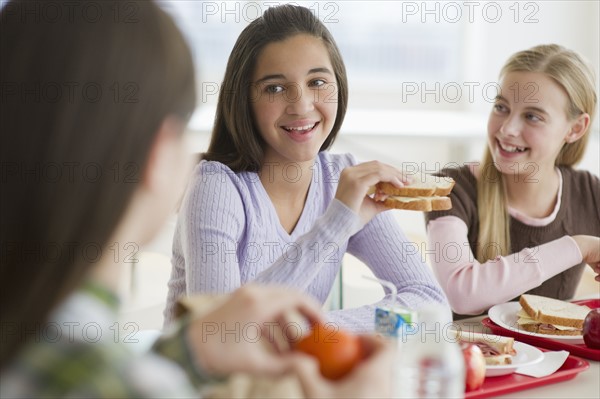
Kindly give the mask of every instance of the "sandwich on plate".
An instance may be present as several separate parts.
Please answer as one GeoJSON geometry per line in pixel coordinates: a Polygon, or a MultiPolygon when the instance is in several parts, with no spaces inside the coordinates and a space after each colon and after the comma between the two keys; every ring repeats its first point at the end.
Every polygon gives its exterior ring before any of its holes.
{"type": "Polygon", "coordinates": [[[582,331],[585,318],[591,309],[586,306],[579,305],[564,301],[535,295],[524,294],[520,297],[519,302],[523,308],[516,314],[519,318],[517,322],[520,328],[527,331],[543,334],[554,335],[564,335],[571,336],[582,335],[582,331]]]}
{"type": "Polygon", "coordinates": [[[512,357],[517,354],[513,347],[515,341],[514,338],[478,333],[474,332],[456,331],[457,337],[460,342],[472,343],[478,346],[481,350],[484,356],[487,365],[503,365],[512,364],[512,357]]]}
{"type": "Polygon", "coordinates": [[[375,188],[375,199],[383,202],[385,206],[389,208],[420,211],[426,212],[435,211],[448,210],[452,208],[451,198],[447,197],[453,189],[455,182],[451,177],[441,177],[423,173],[419,173],[411,177],[414,180],[408,185],[401,188],[395,187],[392,183],[382,182],[378,183],[375,188]]]}

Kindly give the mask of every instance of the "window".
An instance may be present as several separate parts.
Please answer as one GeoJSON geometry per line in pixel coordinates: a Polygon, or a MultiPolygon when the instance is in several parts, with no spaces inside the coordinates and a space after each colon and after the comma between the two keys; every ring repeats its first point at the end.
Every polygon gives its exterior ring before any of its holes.
{"type": "MultiPolygon", "coordinates": [[[[310,8],[331,31],[345,60],[349,78],[352,104],[361,107],[382,107],[407,102],[402,90],[415,87],[407,82],[421,82],[456,81],[460,78],[461,64],[460,42],[464,24],[460,22],[445,22],[441,13],[445,10],[438,1],[429,8],[431,13],[423,22],[421,16],[421,2],[379,1],[323,1],[319,2],[292,2],[310,8]]],[[[245,26],[271,6],[283,3],[272,1],[203,2],[174,0],[160,2],[175,18],[186,35],[193,49],[200,78],[201,102],[215,105],[217,98],[217,91],[230,52],[237,37],[245,26]]],[[[420,96],[414,96],[417,100],[420,106],[420,96]]]]}
{"type": "MultiPolygon", "coordinates": [[[[495,96],[497,74],[507,58],[515,52],[542,43],[557,43],[577,51],[592,62],[598,77],[599,19],[599,3],[594,1],[541,0],[534,1],[327,1],[293,2],[312,10],[330,30],[338,43],[347,67],[350,90],[350,106],[351,110],[404,111],[414,110],[487,114],[495,96]]],[[[279,1],[212,1],[166,0],[159,3],[172,14],[188,39],[194,52],[199,74],[198,86],[200,103],[205,105],[204,111],[208,116],[216,103],[220,84],[230,51],[240,31],[269,7],[283,3],[279,1]]]]}

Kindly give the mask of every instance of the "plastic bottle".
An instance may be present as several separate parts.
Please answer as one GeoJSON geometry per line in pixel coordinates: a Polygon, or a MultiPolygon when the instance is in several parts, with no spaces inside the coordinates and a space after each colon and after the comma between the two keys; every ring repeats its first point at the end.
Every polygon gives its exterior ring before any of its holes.
{"type": "Polygon", "coordinates": [[[418,312],[419,323],[407,326],[399,343],[394,382],[394,397],[401,398],[464,398],[465,392],[465,374],[464,359],[459,345],[453,340],[448,332],[448,309],[436,306],[423,309],[418,312]]]}

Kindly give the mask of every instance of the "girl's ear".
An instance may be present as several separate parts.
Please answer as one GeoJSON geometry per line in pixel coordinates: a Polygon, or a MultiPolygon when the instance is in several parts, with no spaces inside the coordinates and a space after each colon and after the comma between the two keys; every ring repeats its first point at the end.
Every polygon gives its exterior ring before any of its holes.
{"type": "Polygon", "coordinates": [[[583,113],[576,118],[574,122],[572,122],[571,128],[564,140],[568,143],[572,143],[580,139],[586,132],[590,122],[590,117],[588,113],[583,113]]]}

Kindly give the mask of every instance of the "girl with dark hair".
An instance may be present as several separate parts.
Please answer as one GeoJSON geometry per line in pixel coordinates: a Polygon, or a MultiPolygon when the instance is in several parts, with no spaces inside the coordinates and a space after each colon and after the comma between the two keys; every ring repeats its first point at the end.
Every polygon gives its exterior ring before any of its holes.
{"type": "Polygon", "coordinates": [[[199,397],[198,387],[236,372],[274,376],[295,370],[308,396],[390,396],[392,351],[384,344],[366,336],[362,338],[371,355],[348,378],[333,385],[322,378],[313,359],[257,341],[223,334],[205,334],[204,325],[218,326],[230,332],[237,326],[279,324],[293,311],[313,322],[322,320],[317,305],[300,293],[285,288],[248,286],[235,292],[225,303],[199,319],[186,319],[155,344],[152,352],[135,357],[121,342],[117,320],[117,289],[124,262],[117,249],[148,242],[173,210],[185,184],[191,162],[184,145],[183,131],[195,104],[195,81],[190,51],[172,20],[151,1],[54,3],[52,17],[40,11],[46,2],[12,1],[5,4],[0,14],[0,72],[2,91],[0,130],[2,139],[1,252],[0,277],[4,287],[0,292],[1,320],[0,397],[199,397]],[[96,14],[82,13],[80,7],[96,10],[96,14]]]}
{"type": "MultiPolygon", "coordinates": [[[[367,264],[378,278],[390,281],[397,287],[398,295],[393,299],[389,290],[382,304],[394,303],[414,309],[430,302],[447,303],[444,295],[429,269],[407,239],[390,213],[381,213],[385,208],[367,195],[370,187],[382,180],[400,187],[406,182],[400,170],[377,162],[359,163],[350,155],[333,155],[326,151],[333,143],[342,125],[348,102],[347,76],[341,55],[330,32],[307,8],[285,5],[270,8],[241,33],[231,53],[220,92],[215,123],[209,148],[196,168],[182,205],[173,247],[172,272],[165,318],[167,323],[172,320],[174,304],[180,295],[198,292],[219,293],[231,291],[248,282],[277,283],[301,289],[324,304],[339,271],[343,254],[348,251],[367,264]]],[[[373,331],[375,304],[360,308],[331,312],[329,318],[354,331],[373,331]]]]}

